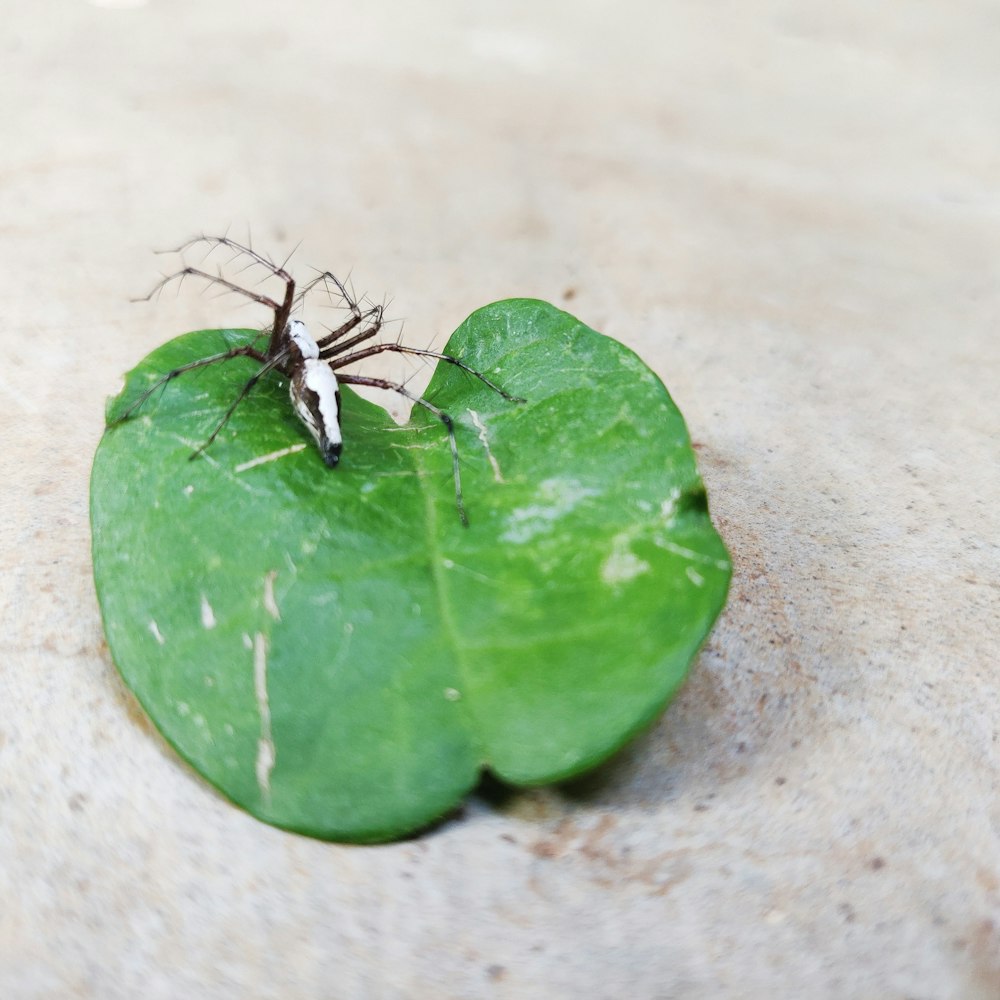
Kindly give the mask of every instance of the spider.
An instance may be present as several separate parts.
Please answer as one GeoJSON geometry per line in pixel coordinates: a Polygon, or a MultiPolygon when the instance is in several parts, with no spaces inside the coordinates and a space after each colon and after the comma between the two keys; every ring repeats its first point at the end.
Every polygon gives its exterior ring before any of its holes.
{"type": "Polygon", "coordinates": [[[325,270],[296,293],[296,282],[284,266],[225,236],[198,236],[175,250],[179,254],[200,243],[231,249],[234,257],[250,257],[250,266],[261,265],[286,286],[282,301],[244,288],[222,276],[189,266],[164,277],[141,301],[149,301],[169,283],[192,276],[237,293],[274,311],[265,351],[248,344],[183,364],[169,371],[133,401],[114,423],[127,421],[158,389],[187,372],[240,357],[251,357],[262,365],[243,386],[206,440],[188,457],[197,458],[216,438],[236,409],[266,373],[275,369],[288,377],[292,407],[313,437],[325,464],[331,468],[338,465],[343,447],[340,419],[340,384],[358,385],[393,391],[433,414],[445,426],[450,444],[457,512],[463,525],[469,526],[462,493],[457,443],[452,418],[440,408],[397,382],[340,371],[345,367],[384,351],[429,358],[450,363],[475,377],[509,402],[525,403],[455,356],[392,342],[382,342],[355,350],[358,346],[375,337],[382,328],[383,307],[377,305],[363,312],[341,281],[325,270]],[[351,313],[345,323],[315,340],[302,320],[291,315],[309,291],[320,283],[334,286],[351,313]]]}

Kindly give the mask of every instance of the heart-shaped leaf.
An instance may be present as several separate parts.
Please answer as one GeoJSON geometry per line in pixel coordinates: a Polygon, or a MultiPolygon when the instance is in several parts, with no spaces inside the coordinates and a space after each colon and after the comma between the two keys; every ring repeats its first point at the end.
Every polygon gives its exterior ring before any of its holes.
{"type": "MultiPolygon", "coordinates": [[[[170,744],[224,794],[264,821],[323,838],[357,841],[389,840],[425,825],[457,804],[487,767],[506,782],[524,786],[563,779],[599,763],[657,716],[680,684],[724,602],[731,567],[712,522],[683,419],[658,378],[629,350],[544,302],[511,299],[476,311],[445,348],[528,402],[513,404],[454,366],[440,365],[426,394],[455,418],[469,528],[456,514],[450,450],[442,423],[417,406],[405,428],[372,403],[344,390],[344,454],[339,468],[328,470],[291,409],[284,375],[266,375],[207,452],[189,462],[257,363],[244,358],[198,370],[172,381],[132,418],[109,428],[96,455],[91,481],[95,576],[108,642],[119,671],[170,744]]],[[[254,337],[240,330],[196,332],[169,342],[140,363],[108,410],[112,419],[165,371],[254,337]]]]}

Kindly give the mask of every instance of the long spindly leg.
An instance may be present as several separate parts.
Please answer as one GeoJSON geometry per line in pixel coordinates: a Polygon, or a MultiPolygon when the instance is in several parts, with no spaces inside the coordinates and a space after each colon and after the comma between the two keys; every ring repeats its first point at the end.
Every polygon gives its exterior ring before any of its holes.
{"type": "Polygon", "coordinates": [[[319,272],[316,277],[300,287],[295,300],[297,305],[301,303],[311,290],[321,283],[328,289],[328,284],[332,283],[340,294],[343,301],[347,303],[352,312],[358,313],[357,304],[348,292],[344,283],[330,271],[319,272]]]}
{"type": "Polygon", "coordinates": [[[340,327],[332,331],[326,336],[318,339],[317,344],[321,352],[321,357],[329,358],[337,355],[357,344],[374,337],[382,328],[382,322],[383,310],[381,306],[375,306],[363,313],[352,303],[352,316],[340,327]],[[342,343],[337,343],[343,337],[360,324],[366,322],[370,322],[359,333],[342,343]]]}
{"type": "MultiPolygon", "coordinates": [[[[323,338],[318,341],[321,352],[321,356],[328,360],[341,354],[357,344],[370,339],[378,334],[382,328],[383,322],[383,307],[379,305],[373,307],[361,315],[359,322],[366,322],[370,321],[370,325],[365,327],[357,334],[342,343],[335,343],[347,331],[343,327],[333,332],[330,336],[323,338]]],[[[350,323],[351,328],[358,323],[350,323]]]]}
{"type": "Polygon", "coordinates": [[[262,377],[268,372],[277,367],[287,359],[287,354],[282,354],[274,358],[268,359],[257,357],[264,362],[263,366],[245,383],[240,392],[224,414],[210,435],[188,458],[192,460],[196,458],[209,447],[224,427],[236,409],[262,377]]]}
{"type": "Polygon", "coordinates": [[[369,347],[348,355],[338,355],[328,363],[336,370],[371,356],[384,352],[392,352],[432,358],[449,363],[472,375],[510,402],[522,403],[527,401],[524,398],[512,395],[491,380],[482,373],[453,356],[429,350],[415,348],[396,343],[384,343],[369,347]]]}
{"type": "Polygon", "coordinates": [[[188,249],[200,243],[208,243],[211,249],[207,252],[206,257],[216,247],[224,247],[234,251],[230,262],[241,256],[248,256],[251,261],[264,267],[273,275],[285,282],[287,288],[288,284],[292,282],[294,298],[294,281],[289,273],[285,269],[286,260],[284,264],[280,265],[275,264],[273,260],[260,254],[249,246],[244,245],[226,236],[211,236],[201,235],[191,239],[175,249],[163,252],[172,253],[182,253],[188,249]]]}
{"type": "Polygon", "coordinates": [[[325,286],[331,281],[351,314],[343,324],[317,340],[317,345],[321,350],[321,355],[328,357],[347,349],[357,343],[375,336],[382,327],[383,306],[375,306],[363,313],[359,307],[358,303],[348,291],[344,283],[331,272],[324,271],[302,287],[294,301],[298,305],[312,289],[321,283],[325,286]],[[370,320],[371,324],[354,338],[334,348],[333,345],[362,323],[370,320]]]}
{"type": "Polygon", "coordinates": [[[223,247],[230,249],[234,252],[233,260],[240,256],[248,256],[252,263],[260,265],[285,283],[285,294],[280,305],[268,296],[259,295],[221,277],[193,268],[188,267],[166,278],[157,285],[145,299],[148,300],[170,281],[188,274],[197,275],[243,295],[274,310],[274,322],[271,333],[268,355],[273,356],[278,350],[296,298],[294,280],[283,264],[279,265],[251,248],[225,236],[209,236],[201,235],[186,242],[172,252],[181,253],[199,243],[209,244],[210,248],[223,247]]]}
{"type": "Polygon", "coordinates": [[[145,296],[131,300],[137,302],[148,301],[160,292],[170,282],[190,276],[202,278],[213,284],[220,285],[274,310],[277,315],[282,306],[269,297],[243,288],[219,275],[214,275],[196,268],[188,266],[173,274],[166,276],[154,286],[152,290],[145,296]]]}
{"type": "Polygon", "coordinates": [[[469,522],[463,501],[458,450],[453,421],[447,413],[424,398],[412,393],[402,384],[383,379],[350,374],[339,374],[338,379],[341,383],[367,386],[395,392],[436,416],[446,428],[452,456],[453,474],[457,511],[462,524],[468,528],[469,522]]]}
{"type": "Polygon", "coordinates": [[[173,369],[159,379],[136,399],[129,406],[112,424],[115,425],[128,419],[158,390],[174,379],[187,372],[232,359],[238,357],[251,357],[260,362],[264,363],[266,359],[264,355],[251,346],[243,346],[224,352],[184,364],[173,369]]]}

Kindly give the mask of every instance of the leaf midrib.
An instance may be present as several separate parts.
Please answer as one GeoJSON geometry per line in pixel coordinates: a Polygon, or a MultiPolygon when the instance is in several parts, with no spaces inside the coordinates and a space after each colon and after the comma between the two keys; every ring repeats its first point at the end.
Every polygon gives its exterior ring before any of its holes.
{"type": "Polygon", "coordinates": [[[460,697],[456,707],[465,720],[464,729],[477,759],[477,767],[487,763],[482,741],[476,734],[476,729],[468,705],[471,690],[469,665],[466,661],[463,645],[460,641],[445,575],[444,556],[440,543],[439,523],[434,491],[427,484],[429,471],[418,453],[413,459],[420,491],[424,504],[428,554],[441,622],[446,638],[447,645],[451,647],[454,665],[461,680],[460,697]]]}

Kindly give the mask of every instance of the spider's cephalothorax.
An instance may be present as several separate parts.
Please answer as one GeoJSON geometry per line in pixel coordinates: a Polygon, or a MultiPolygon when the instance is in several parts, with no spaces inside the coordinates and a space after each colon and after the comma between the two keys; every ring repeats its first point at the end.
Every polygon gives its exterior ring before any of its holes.
{"type": "Polygon", "coordinates": [[[342,283],[331,272],[323,272],[296,293],[295,281],[283,266],[228,238],[202,236],[188,242],[176,251],[182,252],[198,242],[231,250],[234,258],[248,256],[249,266],[260,265],[285,283],[285,293],[280,302],[265,295],[245,289],[222,276],[189,266],[163,278],[144,299],[148,300],[170,282],[193,276],[242,295],[273,310],[274,317],[265,351],[248,344],[184,364],[166,373],[127,408],[118,419],[127,420],[159,388],[185,372],[239,357],[252,357],[262,365],[247,382],[204,443],[190,456],[194,459],[213,442],[239,404],[267,371],[276,370],[288,376],[291,400],[297,415],[310,431],[327,466],[337,466],[343,447],[340,419],[340,384],[360,385],[393,391],[434,414],[447,430],[451,450],[457,509],[463,524],[468,524],[463,502],[456,440],[451,417],[431,402],[409,391],[403,384],[384,379],[343,372],[344,367],[385,351],[437,359],[452,364],[471,374],[509,401],[523,402],[456,357],[395,342],[378,343],[355,350],[357,346],[376,337],[382,326],[382,306],[375,305],[363,312],[342,283]],[[350,314],[345,323],[315,340],[302,320],[291,314],[311,289],[320,283],[336,290],[350,314]]]}

